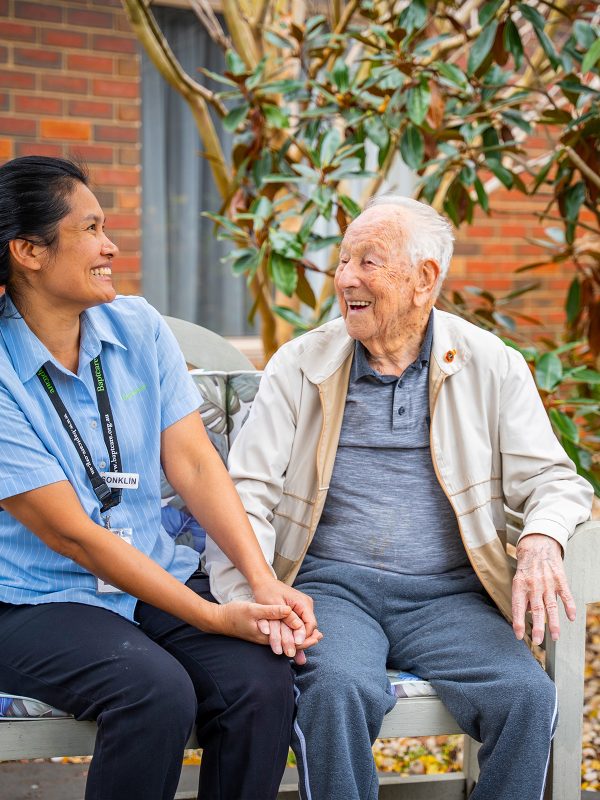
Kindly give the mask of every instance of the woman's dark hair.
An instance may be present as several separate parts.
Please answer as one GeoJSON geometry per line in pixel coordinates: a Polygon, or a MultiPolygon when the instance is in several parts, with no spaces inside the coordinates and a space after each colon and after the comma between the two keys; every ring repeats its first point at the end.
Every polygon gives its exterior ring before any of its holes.
{"type": "Polygon", "coordinates": [[[88,185],[88,176],[84,167],[68,160],[42,156],[28,156],[11,160],[0,167],[0,285],[10,289],[12,274],[9,250],[9,242],[14,239],[24,239],[51,249],[57,245],[57,230],[59,222],[71,211],[68,199],[79,182],[88,185]]]}

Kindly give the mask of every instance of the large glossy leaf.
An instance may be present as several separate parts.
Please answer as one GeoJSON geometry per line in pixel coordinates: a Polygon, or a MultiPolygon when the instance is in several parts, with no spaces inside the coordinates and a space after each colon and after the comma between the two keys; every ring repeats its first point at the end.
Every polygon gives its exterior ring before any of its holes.
{"type": "Polygon", "coordinates": [[[425,0],[411,0],[406,7],[401,13],[398,19],[398,23],[399,27],[404,29],[409,34],[415,30],[422,27],[425,23],[427,18],[427,9],[425,4],[425,0]]]}
{"type": "Polygon", "coordinates": [[[229,72],[235,75],[243,75],[248,71],[246,65],[238,53],[231,49],[226,52],[226,62],[229,72]]]}
{"type": "Polygon", "coordinates": [[[275,128],[282,129],[289,127],[289,119],[285,111],[278,106],[270,104],[262,104],[262,110],[269,124],[275,128]]]}
{"type": "Polygon", "coordinates": [[[222,120],[222,124],[225,129],[230,132],[235,131],[242,121],[246,119],[249,109],[249,105],[246,103],[230,110],[222,120]]]}
{"type": "Polygon", "coordinates": [[[576,444],[579,442],[579,429],[573,420],[566,414],[556,409],[551,409],[549,412],[549,416],[555,428],[560,435],[569,441],[576,444]]]}
{"type": "Polygon", "coordinates": [[[342,138],[339,132],[336,128],[332,128],[327,131],[323,137],[319,153],[320,163],[321,166],[326,166],[330,164],[342,142],[342,138]]]}
{"type": "Polygon", "coordinates": [[[467,78],[461,69],[454,64],[443,62],[435,62],[434,66],[443,77],[451,83],[463,89],[467,88],[468,84],[467,78]]]}
{"type": "Polygon", "coordinates": [[[294,261],[273,251],[269,261],[272,278],[275,286],[288,296],[292,296],[297,286],[298,276],[296,266],[294,261]]]}
{"type": "Polygon", "coordinates": [[[471,45],[467,67],[467,74],[473,75],[481,65],[491,50],[495,38],[498,25],[497,21],[494,19],[485,27],[471,45]]]}
{"type": "Polygon", "coordinates": [[[546,21],[539,11],[533,7],[524,3],[519,3],[518,7],[523,15],[532,25],[539,42],[553,68],[556,70],[561,66],[561,61],[550,39],[544,30],[546,21]]]}
{"type": "Polygon", "coordinates": [[[389,133],[387,128],[379,116],[370,116],[365,119],[364,124],[365,131],[369,139],[380,148],[386,148],[389,143],[389,133]]]}
{"type": "Polygon", "coordinates": [[[590,47],[583,60],[581,68],[583,73],[584,73],[592,69],[600,59],[600,38],[598,38],[591,47],[590,47]]]}
{"type": "Polygon", "coordinates": [[[559,357],[553,353],[544,353],[538,360],[535,367],[535,374],[538,387],[545,391],[553,391],[561,380],[563,375],[563,368],[562,363],[559,357]]]}
{"type": "Polygon", "coordinates": [[[423,122],[428,111],[431,99],[431,94],[427,82],[420,82],[418,85],[408,90],[407,103],[407,111],[410,119],[415,125],[419,125],[423,122]]]}
{"type": "Polygon", "coordinates": [[[505,187],[509,189],[512,188],[514,181],[513,174],[500,163],[500,161],[494,160],[490,160],[488,157],[487,161],[487,165],[489,168],[505,187]]]}
{"type": "Polygon", "coordinates": [[[412,124],[408,124],[403,133],[400,142],[400,151],[404,163],[412,169],[416,170],[422,165],[424,153],[424,142],[423,137],[419,129],[412,124]]]}
{"type": "Polygon", "coordinates": [[[503,0],[488,0],[480,9],[478,15],[479,24],[483,27],[492,19],[502,4],[503,0]]]}
{"type": "Polygon", "coordinates": [[[565,306],[567,317],[568,324],[573,324],[579,315],[581,310],[581,285],[579,280],[576,276],[571,283],[569,289],[565,306]]]}

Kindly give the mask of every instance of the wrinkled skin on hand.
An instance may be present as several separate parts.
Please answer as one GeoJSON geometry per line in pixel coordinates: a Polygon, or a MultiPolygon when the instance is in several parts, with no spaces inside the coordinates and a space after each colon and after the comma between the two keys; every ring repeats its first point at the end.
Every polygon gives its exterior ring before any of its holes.
{"type": "Polygon", "coordinates": [[[559,637],[560,629],[557,597],[561,598],[569,621],[575,620],[576,608],[568,583],[564,569],[560,544],[551,537],[541,534],[531,534],[522,538],[517,547],[517,568],[513,583],[512,596],[513,628],[517,638],[522,639],[525,632],[525,616],[527,609],[531,611],[533,624],[532,639],[536,645],[543,642],[546,618],[551,636],[555,642],[559,637]]]}

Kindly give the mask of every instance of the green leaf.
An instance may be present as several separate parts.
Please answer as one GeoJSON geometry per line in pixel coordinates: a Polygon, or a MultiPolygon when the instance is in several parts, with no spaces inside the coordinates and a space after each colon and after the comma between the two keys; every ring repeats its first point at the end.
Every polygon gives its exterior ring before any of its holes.
{"type": "Polygon", "coordinates": [[[278,106],[270,104],[262,104],[262,110],[269,124],[276,129],[283,129],[289,127],[289,119],[286,113],[278,106]]]}
{"type": "Polygon", "coordinates": [[[379,116],[370,116],[365,119],[364,124],[364,128],[367,136],[380,149],[386,148],[389,144],[389,133],[387,128],[379,116]]]}
{"type": "Polygon", "coordinates": [[[512,173],[501,164],[500,161],[494,160],[488,158],[486,163],[491,172],[496,176],[505,187],[509,189],[512,188],[514,181],[512,173]]]}
{"type": "Polygon", "coordinates": [[[258,88],[261,93],[278,93],[285,94],[299,92],[305,87],[305,82],[298,80],[285,79],[283,80],[273,81],[261,84],[258,88]]]}
{"type": "Polygon", "coordinates": [[[539,388],[548,392],[553,391],[560,382],[563,375],[563,368],[562,363],[559,357],[553,353],[545,353],[536,361],[535,371],[536,381],[539,388]]]}
{"type": "Polygon", "coordinates": [[[322,139],[319,153],[320,165],[323,167],[331,164],[336,153],[342,142],[342,138],[337,128],[332,128],[326,132],[322,139]]]}
{"type": "Polygon", "coordinates": [[[284,37],[272,31],[264,31],[264,38],[269,42],[275,46],[279,48],[288,49],[292,50],[296,48],[296,42],[293,40],[284,38],[284,37]]]}
{"type": "Polygon", "coordinates": [[[319,215],[318,209],[312,207],[305,217],[299,232],[298,233],[298,238],[301,243],[305,244],[308,240],[312,232],[319,215]]]}
{"type": "Polygon", "coordinates": [[[489,213],[489,199],[486,192],[484,187],[480,179],[476,178],[474,182],[474,186],[479,203],[483,210],[487,213],[489,213]]]}
{"type": "Polygon", "coordinates": [[[235,75],[242,75],[248,72],[247,66],[237,52],[231,49],[226,52],[226,63],[228,71],[235,75]]]}
{"type": "Polygon", "coordinates": [[[425,4],[425,0],[411,0],[405,9],[403,10],[398,19],[398,26],[410,34],[415,30],[420,28],[425,24],[427,17],[427,9],[425,4]]]}
{"type": "Polygon", "coordinates": [[[576,41],[579,46],[587,51],[593,45],[596,40],[597,36],[596,32],[593,26],[579,19],[576,19],[573,25],[573,31],[576,41]]]}
{"type": "Polygon", "coordinates": [[[273,206],[271,201],[265,196],[261,196],[253,202],[250,208],[250,211],[254,217],[254,227],[259,230],[263,227],[265,222],[271,215],[273,211],[273,206]]]}
{"type": "Polygon", "coordinates": [[[594,385],[600,384],[600,373],[595,370],[589,369],[586,368],[577,372],[576,374],[569,376],[569,380],[578,383],[586,383],[594,385]]]}
{"type": "Polygon", "coordinates": [[[565,217],[570,222],[576,222],[578,218],[580,209],[586,197],[586,189],[585,185],[581,180],[568,189],[565,193],[563,203],[564,201],[565,217]]]}
{"type": "Polygon", "coordinates": [[[230,132],[234,132],[241,123],[246,119],[249,109],[249,104],[245,103],[230,110],[226,116],[222,120],[223,127],[230,132]]]}
{"type": "Polygon", "coordinates": [[[451,83],[461,88],[466,89],[468,85],[468,81],[463,71],[454,64],[443,62],[435,62],[432,66],[436,68],[439,73],[451,83]]]}
{"type": "Polygon", "coordinates": [[[489,53],[494,42],[498,24],[495,18],[484,28],[476,39],[472,42],[467,65],[467,75],[473,75],[481,65],[489,53]]]}
{"type": "Polygon", "coordinates": [[[246,249],[236,251],[237,256],[234,260],[231,266],[234,274],[242,274],[248,272],[251,276],[257,271],[261,258],[261,252],[255,248],[248,248],[246,249]]]}
{"type": "Polygon", "coordinates": [[[550,39],[544,30],[546,20],[534,7],[519,2],[518,7],[523,15],[532,25],[540,44],[554,70],[557,70],[561,65],[561,61],[550,39]]]}
{"type": "Polygon", "coordinates": [[[503,34],[503,43],[505,50],[511,53],[516,69],[520,69],[524,53],[523,47],[519,32],[517,27],[511,18],[508,18],[505,24],[503,34]]]}
{"type": "Polygon", "coordinates": [[[215,81],[236,89],[239,85],[229,78],[209,70],[203,67],[199,67],[198,70],[199,72],[215,81]]]}
{"type": "Polygon", "coordinates": [[[273,251],[281,255],[291,259],[297,258],[301,258],[303,254],[303,244],[298,238],[297,234],[287,231],[275,229],[271,229],[269,233],[269,239],[271,243],[273,251]]]}
{"type": "Polygon", "coordinates": [[[272,252],[269,261],[272,278],[276,287],[288,296],[292,296],[296,288],[298,280],[298,274],[295,263],[290,259],[275,252],[272,252]]]}
{"type": "Polygon", "coordinates": [[[252,89],[256,88],[261,81],[264,73],[267,61],[266,57],[263,57],[258,64],[253,72],[251,77],[246,81],[246,86],[248,89],[252,89]]]}
{"type": "Polygon", "coordinates": [[[493,18],[499,8],[502,4],[503,0],[491,0],[485,3],[480,9],[478,15],[479,24],[483,27],[493,18]]]}
{"type": "Polygon", "coordinates": [[[567,317],[568,324],[573,324],[579,315],[581,308],[581,285],[579,279],[575,277],[570,285],[565,306],[567,317]]]}
{"type": "Polygon", "coordinates": [[[584,58],[581,66],[582,74],[592,69],[596,64],[600,58],[600,39],[599,37],[589,49],[584,58]]]}
{"type": "Polygon", "coordinates": [[[550,409],[549,414],[550,419],[558,433],[569,441],[575,444],[579,443],[579,429],[572,419],[564,413],[556,409],[550,409]]]}
{"type": "Polygon", "coordinates": [[[307,331],[311,328],[310,324],[305,320],[295,311],[285,306],[274,305],[272,308],[277,315],[300,330],[307,331]]]}
{"type": "Polygon", "coordinates": [[[337,87],[340,92],[344,92],[349,88],[350,80],[348,67],[343,58],[338,58],[333,67],[332,74],[337,87]]]}
{"type": "Polygon", "coordinates": [[[416,86],[409,89],[407,95],[407,108],[408,116],[415,125],[420,125],[424,120],[429,109],[431,98],[431,94],[427,82],[421,82],[416,86]]]}
{"type": "Polygon", "coordinates": [[[341,239],[340,235],[325,236],[323,237],[316,234],[313,234],[308,245],[308,249],[312,252],[320,250],[333,245],[339,245],[341,239]]]}
{"type": "Polygon", "coordinates": [[[352,219],[356,218],[361,212],[361,208],[353,199],[346,195],[339,195],[338,201],[342,206],[346,212],[350,215],[352,219]]]}
{"type": "Polygon", "coordinates": [[[412,169],[416,170],[422,165],[424,154],[424,142],[423,137],[419,129],[412,124],[408,124],[403,133],[400,142],[400,150],[402,158],[405,164],[412,169]]]}
{"type": "Polygon", "coordinates": [[[254,163],[252,166],[252,175],[258,189],[261,187],[265,176],[271,173],[272,167],[272,159],[270,151],[268,149],[264,149],[259,158],[254,163]]]}

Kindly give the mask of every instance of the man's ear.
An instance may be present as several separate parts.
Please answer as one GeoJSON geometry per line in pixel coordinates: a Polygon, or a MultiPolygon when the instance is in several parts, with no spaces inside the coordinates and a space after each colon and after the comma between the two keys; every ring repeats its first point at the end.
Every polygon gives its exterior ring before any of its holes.
{"type": "Polygon", "coordinates": [[[417,275],[415,283],[414,298],[415,305],[418,307],[424,307],[431,299],[436,287],[440,273],[440,265],[433,259],[426,259],[420,263],[417,269],[417,275]]]}
{"type": "Polygon", "coordinates": [[[38,271],[44,266],[40,257],[47,247],[37,245],[27,240],[18,238],[10,240],[9,245],[9,253],[14,262],[28,270],[34,271],[38,271]]]}

